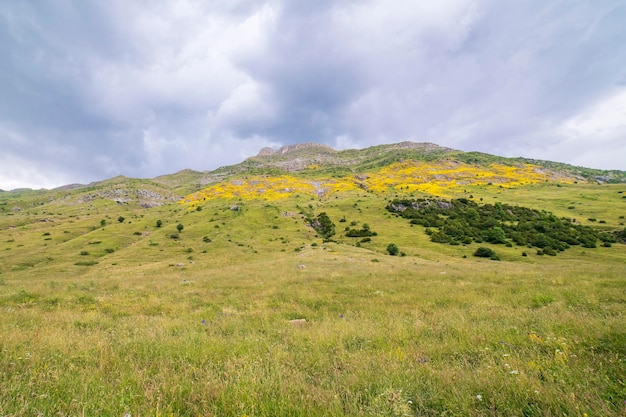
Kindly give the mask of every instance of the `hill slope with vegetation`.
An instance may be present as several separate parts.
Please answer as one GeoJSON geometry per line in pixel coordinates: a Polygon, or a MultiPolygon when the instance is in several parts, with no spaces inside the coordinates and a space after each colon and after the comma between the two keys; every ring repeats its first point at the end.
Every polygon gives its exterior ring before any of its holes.
{"type": "Polygon", "coordinates": [[[116,178],[87,185],[75,185],[53,190],[0,192],[0,415],[113,415],[336,416],[509,415],[624,415],[626,336],[623,326],[626,300],[626,184],[617,183],[625,173],[606,173],[548,163],[461,152],[428,144],[404,143],[343,152],[309,144],[265,151],[237,165],[208,172],[184,171],[151,179],[116,178]]]}

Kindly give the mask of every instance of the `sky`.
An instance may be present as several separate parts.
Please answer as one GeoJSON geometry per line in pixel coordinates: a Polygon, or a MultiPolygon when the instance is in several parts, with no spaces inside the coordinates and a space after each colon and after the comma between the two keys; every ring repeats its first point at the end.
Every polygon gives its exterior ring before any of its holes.
{"type": "Polygon", "coordinates": [[[258,153],[261,148],[308,142],[324,143],[338,149],[359,148],[402,141],[429,142],[465,151],[479,151],[504,156],[551,160],[594,168],[626,170],[626,2],[620,0],[482,0],[395,1],[373,0],[150,0],[4,0],[0,8],[0,189],[50,188],[73,183],[87,183],[121,175],[149,178],[189,168],[203,171],[234,164],[258,153]]]}

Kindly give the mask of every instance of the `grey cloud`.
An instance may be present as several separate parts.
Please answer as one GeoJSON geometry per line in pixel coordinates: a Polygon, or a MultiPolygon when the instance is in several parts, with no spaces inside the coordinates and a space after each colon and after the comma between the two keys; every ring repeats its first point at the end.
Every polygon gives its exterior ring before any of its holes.
{"type": "MultiPolygon", "coordinates": [[[[187,168],[208,169],[236,162],[265,146],[317,140],[338,147],[360,147],[403,140],[426,140],[461,149],[540,158],[562,156],[576,162],[577,155],[566,152],[567,147],[592,148],[600,140],[604,150],[621,149],[624,123],[615,117],[611,129],[600,129],[601,113],[592,109],[620,106],[614,98],[624,89],[626,57],[626,5],[617,0],[499,2],[488,0],[443,0],[439,2],[328,1],[298,2],[288,0],[205,2],[68,1],[14,2],[0,4],[0,83],[0,143],[5,165],[30,160],[29,169],[0,169],[0,188],[21,182],[31,185],[46,172],[60,181],[90,181],[113,175],[152,176],[187,168]]],[[[626,169],[622,161],[606,158],[606,167],[626,169]]],[[[589,163],[602,167],[600,152],[589,163]]]]}

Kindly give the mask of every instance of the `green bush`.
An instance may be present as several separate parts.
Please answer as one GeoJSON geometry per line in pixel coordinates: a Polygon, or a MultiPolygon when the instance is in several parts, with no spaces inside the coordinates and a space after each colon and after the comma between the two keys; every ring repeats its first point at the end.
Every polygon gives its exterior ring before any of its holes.
{"type": "Polygon", "coordinates": [[[386,249],[389,254],[389,255],[394,256],[398,255],[399,251],[399,249],[397,245],[393,243],[390,243],[387,247],[386,249]]]}
{"type": "Polygon", "coordinates": [[[360,229],[352,229],[346,228],[347,232],[345,237],[364,237],[375,236],[376,232],[371,231],[370,226],[367,224],[363,224],[363,227],[360,229]]]}
{"type": "Polygon", "coordinates": [[[80,266],[92,266],[97,264],[99,262],[93,261],[81,261],[77,262],[73,265],[80,266]]]}
{"type": "Polygon", "coordinates": [[[498,256],[496,254],[492,249],[484,247],[480,247],[474,252],[473,256],[478,257],[489,258],[493,260],[499,260],[498,256]]]}
{"type": "Polygon", "coordinates": [[[546,255],[552,256],[556,256],[557,254],[555,250],[551,247],[548,246],[543,249],[543,253],[546,255]]]}

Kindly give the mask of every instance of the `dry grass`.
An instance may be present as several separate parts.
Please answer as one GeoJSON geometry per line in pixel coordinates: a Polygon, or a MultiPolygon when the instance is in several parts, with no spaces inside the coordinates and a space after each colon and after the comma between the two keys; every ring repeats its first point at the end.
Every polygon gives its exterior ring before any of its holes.
{"type": "MultiPolygon", "coordinates": [[[[385,195],[351,192],[321,200],[295,196],[276,205],[254,200],[210,201],[198,212],[175,206],[139,211],[102,204],[79,216],[18,213],[0,220],[0,416],[52,415],[215,416],[366,416],[441,415],[498,416],[624,415],[626,336],[623,327],[626,301],[626,246],[592,249],[573,248],[555,257],[521,256],[521,248],[496,247],[501,263],[470,257],[474,248],[431,244],[422,230],[384,212],[385,195]],[[298,213],[302,210],[326,211],[339,229],[350,222],[368,223],[379,235],[357,248],[354,239],[337,236],[337,242],[322,243],[298,213]],[[385,254],[386,245],[394,241],[408,256],[394,257],[385,254]],[[178,240],[169,238],[178,223],[186,225],[178,240]],[[128,220],[122,225],[115,220],[121,212],[128,220]],[[103,228],[99,222],[105,216],[112,218],[103,228]],[[54,222],[38,222],[42,216],[52,217],[54,222]],[[98,262],[91,266],[75,265],[82,261],[98,262]],[[162,228],[155,228],[156,219],[164,220],[162,228]],[[237,202],[241,210],[228,209],[237,202]]],[[[547,185],[534,188],[469,190],[475,197],[528,200],[532,194],[556,211],[577,198],[573,190],[596,196],[608,221],[617,226],[621,200],[614,199],[616,188],[558,188],[556,196],[547,185]]],[[[580,213],[600,213],[598,205],[580,206],[580,213]]]]}

